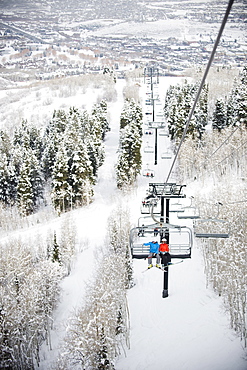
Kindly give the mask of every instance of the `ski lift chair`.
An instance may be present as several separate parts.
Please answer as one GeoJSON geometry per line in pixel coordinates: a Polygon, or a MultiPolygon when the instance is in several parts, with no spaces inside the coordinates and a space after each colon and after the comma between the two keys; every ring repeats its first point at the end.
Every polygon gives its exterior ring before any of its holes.
{"type": "Polygon", "coordinates": [[[164,136],[168,137],[169,135],[168,131],[164,129],[161,129],[159,132],[159,136],[164,136]]]}
{"type": "Polygon", "coordinates": [[[161,114],[157,113],[156,116],[158,118],[164,118],[164,114],[161,114]]]}
{"type": "Polygon", "coordinates": [[[129,242],[132,258],[139,258],[137,259],[147,258],[149,254],[150,247],[147,245],[143,245],[146,243],[150,242],[150,238],[152,240],[157,240],[158,242],[158,235],[154,237],[154,230],[156,225],[149,225],[143,226],[136,227],[130,230],[129,242]]]}
{"type": "Polygon", "coordinates": [[[189,206],[182,207],[182,209],[187,211],[187,214],[179,215],[177,215],[178,219],[199,219],[200,217],[199,211],[198,208],[192,205],[194,197],[192,195],[191,198],[191,202],[189,206]]]}
{"type": "Polygon", "coordinates": [[[154,231],[158,232],[156,233],[158,237],[162,228],[163,232],[166,228],[170,235],[175,235],[176,240],[179,239],[177,243],[169,243],[170,254],[172,258],[190,258],[193,240],[192,235],[192,230],[185,226],[181,226],[166,224],[161,227],[158,223],[150,225],[136,227],[130,230],[130,236],[129,240],[132,258],[147,258],[149,254],[149,246],[145,246],[144,243],[149,242],[150,238],[155,240],[154,231]],[[142,231],[142,235],[140,234],[142,231]]]}
{"type": "Polygon", "coordinates": [[[164,129],[165,126],[165,122],[160,120],[158,121],[151,121],[150,120],[149,125],[150,130],[151,128],[156,129],[164,129]]]}
{"type": "Polygon", "coordinates": [[[171,159],[172,158],[172,154],[167,151],[165,153],[164,151],[161,155],[161,158],[164,159],[171,159]]]}
{"type": "Polygon", "coordinates": [[[154,148],[152,146],[148,145],[144,147],[144,153],[154,153],[154,148]]]}
{"type": "MultiPolygon", "coordinates": [[[[142,201],[141,210],[141,214],[146,214],[150,215],[151,213],[151,208],[154,207],[155,209],[154,214],[159,215],[160,213],[161,212],[157,210],[157,204],[158,200],[157,198],[147,199],[149,198],[144,198],[142,201]]],[[[148,216],[149,218],[152,216],[148,216]]],[[[138,223],[139,225],[139,222],[138,223]]]]}
{"type": "Polygon", "coordinates": [[[229,238],[230,236],[230,226],[228,221],[226,220],[220,219],[218,218],[219,214],[219,206],[223,204],[219,202],[215,204],[218,206],[217,215],[214,217],[206,219],[200,219],[195,227],[195,237],[200,238],[229,238]],[[198,225],[202,226],[203,224],[207,223],[208,224],[205,232],[205,226],[203,232],[203,227],[200,227],[200,230],[196,230],[198,229],[198,225]],[[214,225],[213,232],[212,230],[212,226],[214,225]]]}
{"type": "Polygon", "coordinates": [[[228,221],[220,219],[214,218],[211,218],[207,219],[202,219],[198,220],[198,223],[194,226],[195,230],[194,234],[196,238],[212,238],[217,239],[221,238],[225,239],[230,237],[230,226],[228,222],[228,221]],[[204,223],[204,226],[206,222],[206,226],[208,227],[202,226],[204,223]],[[198,229],[198,225],[200,224],[199,231],[198,229]]]}
{"type": "Polygon", "coordinates": [[[142,171],[142,175],[145,177],[152,178],[154,178],[155,174],[154,170],[152,170],[148,168],[147,168],[142,171]]]}

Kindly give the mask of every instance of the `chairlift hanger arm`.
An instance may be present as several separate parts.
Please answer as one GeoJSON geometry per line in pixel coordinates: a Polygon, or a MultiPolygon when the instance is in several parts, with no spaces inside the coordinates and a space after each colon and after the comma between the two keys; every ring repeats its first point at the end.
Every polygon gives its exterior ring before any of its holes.
{"type": "Polygon", "coordinates": [[[168,229],[172,228],[170,229],[178,229],[187,228],[186,226],[176,225],[168,223],[162,222],[155,217],[154,215],[153,208],[154,208],[152,204],[150,215],[151,214],[152,219],[154,220],[156,224],[160,226],[160,228],[168,229]]]}

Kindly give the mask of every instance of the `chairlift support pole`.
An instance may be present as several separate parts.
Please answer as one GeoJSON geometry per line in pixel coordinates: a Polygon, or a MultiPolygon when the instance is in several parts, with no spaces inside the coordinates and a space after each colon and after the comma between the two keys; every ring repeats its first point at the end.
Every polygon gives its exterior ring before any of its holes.
{"type": "Polygon", "coordinates": [[[155,160],[154,165],[157,165],[157,151],[158,153],[157,146],[157,135],[158,137],[157,133],[158,129],[156,127],[155,129],[155,160]]]}
{"type": "MultiPolygon", "coordinates": [[[[162,297],[164,298],[168,297],[168,275],[169,269],[167,264],[164,268],[163,286],[162,297]]],[[[165,217],[166,223],[169,223],[169,214],[170,202],[170,198],[166,198],[166,213],[165,217]]],[[[164,196],[161,196],[161,220],[160,218],[161,223],[164,222],[164,196]]],[[[169,228],[167,232],[166,230],[165,236],[168,244],[169,246],[169,228]]],[[[161,242],[161,237],[160,240],[161,242]]]]}

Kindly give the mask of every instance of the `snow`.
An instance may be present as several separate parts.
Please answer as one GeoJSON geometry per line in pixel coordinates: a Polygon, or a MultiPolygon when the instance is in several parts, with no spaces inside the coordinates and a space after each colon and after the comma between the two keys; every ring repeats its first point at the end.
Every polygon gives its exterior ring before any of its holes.
{"type": "MultiPolygon", "coordinates": [[[[169,273],[168,298],[162,298],[164,272],[156,268],[143,272],[147,267],[147,260],[134,260],[134,275],[135,285],[128,293],[128,300],[130,315],[130,347],[116,361],[116,370],[159,370],[163,369],[176,370],[243,370],[247,368],[246,355],[240,340],[229,327],[229,319],[224,309],[222,300],[206,284],[202,256],[199,248],[195,243],[192,252],[192,259],[185,259],[183,263],[169,267],[169,273]]],[[[46,370],[55,362],[66,330],[66,322],[76,309],[82,306],[86,286],[94,272],[95,259],[104,245],[108,217],[119,202],[127,203],[131,210],[131,222],[136,225],[139,217],[141,200],[144,196],[150,179],[140,177],[138,181],[138,188],[128,195],[123,195],[116,187],[116,183],[114,179],[114,166],[117,159],[117,155],[119,128],[119,118],[123,103],[122,91],[126,82],[119,80],[116,85],[118,93],[116,101],[109,104],[111,130],[107,135],[105,144],[106,152],[106,159],[99,172],[98,182],[95,188],[95,201],[87,207],[71,212],[76,224],[82,247],[75,264],[70,275],[63,280],[61,301],[54,315],[54,326],[51,334],[52,350],[48,350],[44,344],[42,351],[40,369],[46,370]]],[[[163,182],[170,163],[159,161],[155,169],[157,182],[163,182]]],[[[162,91],[165,95],[164,87],[177,82],[177,79],[163,78],[161,82],[162,91]]],[[[153,154],[144,154],[143,167],[148,162],[153,165],[153,154]]],[[[141,92],[145,100],[145,89],[141,88],[141,92]]],[[[159,137],[159,140],[165,140],[168,146],[167,138],[159,137]]]]}
{"type": "Polygon", "coordinates": [[[167,369],[171,370],[182,369],[188,369],[192,370],[203,369],[221,370],[246,369],[246,363],[243,358],[243,352],[239,340],[229,328],[228,319],[223,310],[222,302],[211,290],[206,288],[205,277],[203,271],[203,265],[199,249],[195,248],[191,259],[180,264],[169,267],[169,280],[168,291],[170,295],[166,298],[162,298],[163,282],[163,272],[155,268],[142,273],[147,266],[147,262],[142,260],[134,261],[136,286],[129,291],[129,304],[131,324],[131,348],[127,353],[127,357],[122,356],[117,363],[116,370],[136,370],[143,369],[152,370],[167,369]]]}

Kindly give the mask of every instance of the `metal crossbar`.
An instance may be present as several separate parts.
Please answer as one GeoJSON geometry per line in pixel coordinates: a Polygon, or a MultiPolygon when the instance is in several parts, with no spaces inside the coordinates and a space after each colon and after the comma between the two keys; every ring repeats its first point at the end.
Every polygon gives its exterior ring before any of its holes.
{"type": "Polygon", "coordinates": [[[201,217],[198,215],[177,215],[177,218],[180,219],[198,219],[201,217]]]}
{"type": "Polygon", "coordinates": [[[227,233],[195,233],[195,237],[200,238],[229,238],[229,234],[227,233]]]}

